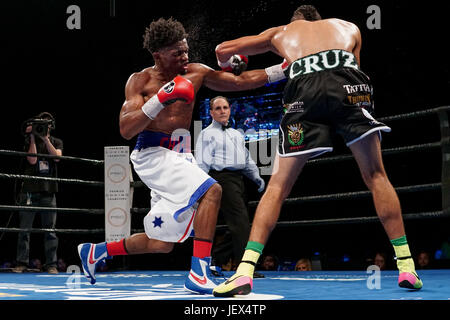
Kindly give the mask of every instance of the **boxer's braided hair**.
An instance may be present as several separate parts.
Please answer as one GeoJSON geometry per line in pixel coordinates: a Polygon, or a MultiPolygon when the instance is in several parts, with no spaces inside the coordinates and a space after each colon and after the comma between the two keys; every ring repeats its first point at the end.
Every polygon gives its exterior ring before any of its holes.
{"type": "Polygon", "coordinates": [[[160,18],[157,20],[152,22],[149,27],[147,27],[143,36],[144,39],[143,46],[145,48],[151,52],[155,52],[163,48],[171,45],[177,42],[182,40],[188,36],[182,24],[176,20],[172,18],[166,19],[160,18]]]}

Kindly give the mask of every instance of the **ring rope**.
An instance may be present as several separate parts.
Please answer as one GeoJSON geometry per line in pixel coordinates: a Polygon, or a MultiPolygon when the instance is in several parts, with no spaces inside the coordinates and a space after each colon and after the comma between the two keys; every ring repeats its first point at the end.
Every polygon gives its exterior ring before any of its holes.
{"type": "MultiPolygon", "coordinates": [[[[64,234],[94,234],[105,233],[105,228],[89,229],[73,229],[65,228],[67,229],[47,228],[10,228],[0,227],[0,232],[19,233],[19,232],[30,233],[48,233],[50,232],[64,234]]],[[[145,229],[131,229],[131,234],[145,232],[145,229]]]]}
{"type": "MultiPolygon", "coordinates": [[[[308,226],[321,225],[344,224],[353,224],[362,223],[379,222],[379,216],[370,216],[368,217],[359,217],[341,218],[329,219],[311,220],[289,221],[279,221],[277,225],[284,226],[308,226]]],[[[450,217],[450,211],[433,211],[431,212],[411,213],[402,215],[404,220],[411,220],[427,218],[441,218],[450,217]]]]}
{"type": "MultiPolygon", "coordinates": [[[[383,155],[389,155],[396,154],[404,152],[412,152],[423,151],[429,149],[436,148],[440,148],[443,142],[434,142],[408,146],[398,147],[393,148],[383,149],[381,151],[383,155]]],[[[308,164],[327,163],[335,162],[353,159],[353,155],[349,154],[343,155],[323,158],[317,159],[312,159],[307,161],[308,164]]]]}
{"type": "MultiPolygon", "coordinates": [[[[105,211],[103,208],[95,209],[97,208],[65,208],[43,207],[28,206],[12,205],[0,205],[0,211],[32,211],[51,212],[58,211],[56,212],[77,213],[87,213],[97,215],[104,215],[105,211]]],[[[135,214],[147,214],[150,210],[150,208],[130,208],[130,213],[135,214]]]]}
{"type": "MultiPolygon", "coordinates": [[[[53,181],[66,183],[79,184],[89,185],[94,186],[104,186],[104,182],[100,181],[89,181],[77,179],[59,178],[49,177],[35,176],[14,174],[0,173],[0,178],[20,179],[53,181]]],[[[440,142],[427,143],[415,145],[400,147],[385,149],[382,150],[382,154],[386,155],[390,155],[405,152],[416,152],[434,148],[440,148],[442,144],[450,143],[448,138],[440,142]]],[[[349,154],[347,155],[343,155],[318,159],[312,159],[307,162],[311,164],[335,162],[348,160],[353,159],[353,155],[349,154]]],[[[146,185],[141,181],[134,181],[130,183],[132,187],[142,187],[146,185]]]]}
{"type": "Polygon", "coordinates": [[[8,205],[0,205],[0,211],[31,211],[48,212],[52,212],[77,213],[87,213],[97,215],[102,215],[106,212],[104,209],[81,208],[64,208],[44,207],[28,206],[24,206],[16,205],[18,206],[8,205]]]}
{"type": "Polygon", "coordinates": [[[53,181],[66,183],[81,184],[95,186],[104,186],[104,182],[96,181],[91,181],[76,179],[60,178],[48,177],[36,176],[24,175],[14,174],[0,173],[0,178],[22,179],[27,180],[32,180],[53,181]]]}
{"type": "MultiPolygon", "coordinates": [[[[363,197],[372,195],[368,189],[367,191],[361,191],[341,193],[308,196],[291,198],[286,199],[283,204],[295,204],[307,202],[323,201],[338,200],[363,197]]],[[[416,185],[410,186],[396,187],[395,190],[399,193],[413,192],[435,190],[442,188],[442,183],[431,183],[429,184],[416,185]]],[[[250,201],[248,206],[256,206],[260,201],[250,201]]]]}
{"type": "Polygon", "coordinates": [[[101,160],[89,159],[70,156],[61,156],[45,154],[33,153],[29,153],[20,151],[6,150],[1,150],[0,148],[0,155],[15,156],[26,156],[41,157],[53,159],[69,160],[74,161],[85,162],[90,163],[96,165],[103,165],[105,161],[101,160]]]}
{"type": "MultiPolygon", "coordinates": [[[[303,226],[317,226],[321,225],[346,224],[354,224],[378,222],[379,220],[378,216],[371,216],[367,217],[338,218],[330,219],[309,220],[289,221],[278,221],[276,225],[282,227],[303,226]]],[[[45,228],[6,228],[0,227],[0,232],[14,232],[45,233],[49,232],[71,234],[91,234],[104,233],[106,229],[67,229],[45,228]]],[[[404,220],[414,220],[426,218],[430,219],[433,218],[443,218],[450,217],[450,210],[445,210],[443,211],[436,211],[415,213],[403,214],[402,216],[404,220]]],[[[144,232],[144,229],[132,229],[131,234],[144,232]]],[[[219,230],[229,228],[225,225],[219,225],[215,228],[219,230]]]]}
{"type": "Polygon", "coordinates": [[[106,229],[67,229],[45,228],[8,228],[0,227],[0,232],[15,232],[15,233],[19,232],[34,233],[55,233],[76,234],[87,234],[104,233],[106,229]]]}
{"type": "MultiPolygon", "coordinates": [[[[371,195],[370,191],[366,190],[364,191],[359,191],[351,192],[309,196],[289,198],[284,201],[284,204],[289,205],[307,202],[328,201],[366,197],[371,195]]],[[[70,208],[37,207],[29,206],[18,206],[0,205],[0,211],[36,211],[49,212],[53,211],[72,213],[87,213],[101,215],[99,214],[104,214],[104,209],[92,209],[70,208]]],[[[442,188],[442,183],[431,183],[427,184],[399,187],[394,189],[399,193],[425,191],[436,190],[442,188]]],[[[134,214],[147,214],[150,210],[150,208],[131,208],[130,212],[134,214]]],[[[255,207],[260,201],[251,201],[247,204],[251,207],[255,207]]]]}
{"type": "MultiPolygon", "coordinates": [[[[104,182],[100,181],[92,181],[76,179],[62,178],[46,177],[38,176],[22,175],[16,174],[0,173],[0,178],[20,179],[29,180],[34,180],[53,181],[65,183],[79,184],[83,184],[93,186],[104,186],[104,182]]],[[[141,181],[133,181],[131,182],[130,183],[131,187],[142,187],[146,185],[141,181]]]]}
{"type": "Polygon", "coordinates": [[[448,111],[450,110],[450,106],[440,106],[442,107],[437,107],[435,108],[418,111],[407,113],[391,116],[381,117],[377,119],[382,122],[387,122],[397,120],[401,120],[415,118],[423,116],[425,116],[437,113],[443,111],[448,111]]]}

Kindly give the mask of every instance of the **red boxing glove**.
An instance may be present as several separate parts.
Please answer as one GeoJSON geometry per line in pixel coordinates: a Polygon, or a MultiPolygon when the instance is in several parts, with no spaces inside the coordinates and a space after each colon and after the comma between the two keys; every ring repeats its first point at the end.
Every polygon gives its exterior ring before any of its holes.
{"type": "Polygon", "coordinates": [[[181,76],[176,76],[173,80],[167,83],[159,89],[158,93],[151,98],[142,106],[142,110],[149,118],[153,120],[159,112],[167,106],[179,100],[183,101],[188,104],[192,103],[195,96],[194,89],[193,85],[191,81],[181,76]]]}
{"type": "Polygon", "coordinates": [[[247,69],[248,62],[248,58],[247,56],[235,54],[235,55],[231,56],[229,60],[223,63],[219,61],[218,60],[218,65],[220,66],[222,70],[227,72],[231,72],[236,75],[239,75],[247,69]]]}
{"type": "Polygon", "coordinates": [[[176,76],[173,80],[161,87],[157,94],[159,101],[165,106],[173,103],[176,101],[180,100],[184,101],[188,104],[192,102],[194,98],[194,89],[191,81],[181,76],[176,76]]]}

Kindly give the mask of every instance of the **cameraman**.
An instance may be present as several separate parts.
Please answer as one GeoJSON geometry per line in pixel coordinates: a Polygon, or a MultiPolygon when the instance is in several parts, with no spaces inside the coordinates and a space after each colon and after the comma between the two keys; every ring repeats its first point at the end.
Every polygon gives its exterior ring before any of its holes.
{"type": "MultiPolygon", "coordinates": [[[[62,155],[63,141],[50,135],[50,131],[55,128],[55,119],[49,112],[42,112],[34,118],[26,121],[23,126],[25,138],[25,151],[29,153],[40,154],[46,154],[60,156],[62,155]]],[[[44,207],[52,207],[56,208],[56,193],[58,190],[58,185],[56,181],[34,180],[24,180],[19,196],[19,205],[25,206],[44,207]]],[[[55,159],[37,156],[27,156],[24,168],[24,174],[32,176],[57,177],[57,164],[60,159],[55,159]]],[[[44,234],[45,263],[44,267],[48,273],[54,274],[58,273],[56,266],[57,264],[57,256],[58,238],[54,232],[49,232],[44,234]]],[[[12,271],[20,273],[26,270],[29,264],[30,238],[30,233],[22,232],[18,234],[17,255],[17,265],[12,271]]],[[[55,228],[56,222],[56,211],[47,211],[40,214],[42,228],[55,228]]],[[[19,213],[20,223],[20,228],[31,228],[35,217],[36,212],[30,211],[24,211],[19,213]]]]}

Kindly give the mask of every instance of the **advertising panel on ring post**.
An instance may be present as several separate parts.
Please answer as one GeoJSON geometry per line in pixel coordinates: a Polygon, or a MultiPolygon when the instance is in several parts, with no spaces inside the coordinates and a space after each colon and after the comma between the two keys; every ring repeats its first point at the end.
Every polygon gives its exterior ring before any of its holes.
{"type": "Polygon", "coordinates": [[[129,146],[113,146],[104,148],[104,156],[105,164],[104,163],[105,176],[105,241],[116,241],[130,236],[131,227],[130,202],[131,197],[130,194],[131,169],[129,161],[129,146]]]}

